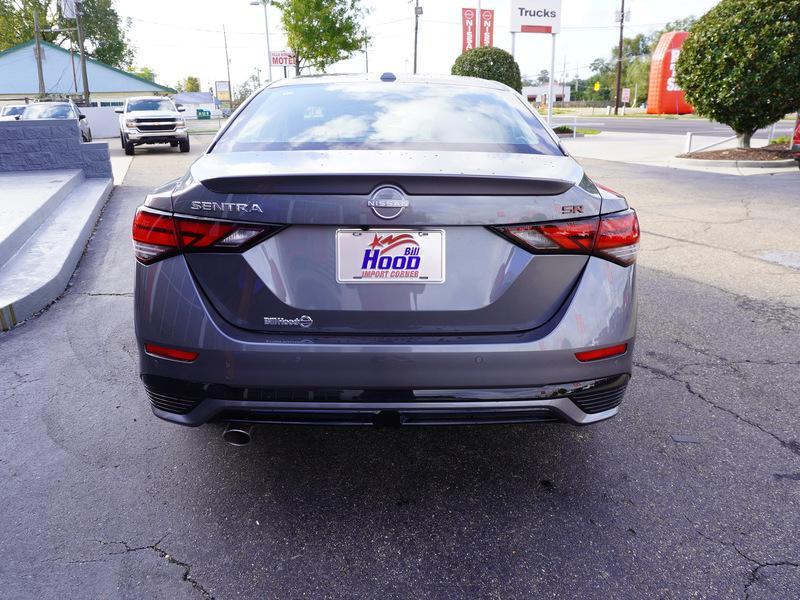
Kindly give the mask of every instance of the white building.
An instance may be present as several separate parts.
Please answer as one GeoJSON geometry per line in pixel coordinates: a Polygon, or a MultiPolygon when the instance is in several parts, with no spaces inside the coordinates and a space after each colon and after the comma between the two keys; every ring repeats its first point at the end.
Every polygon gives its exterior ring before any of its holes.
{"type": "MultiPolygon", "coordinates": [[[[524,86],[522,89],[522,95],[526,97],[531,102],[537,104],[542,104],[546,103],[549,90],[549,84],[533,86],[524,86]]],[[[562,102],[569,103],[571,90],[569,85],[561,83],[554,83],[553,89],[556,102],[562,102]]]]}

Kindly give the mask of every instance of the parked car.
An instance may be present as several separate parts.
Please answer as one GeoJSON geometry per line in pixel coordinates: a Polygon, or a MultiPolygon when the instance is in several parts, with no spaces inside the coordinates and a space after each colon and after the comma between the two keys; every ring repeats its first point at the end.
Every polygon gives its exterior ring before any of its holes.
{"type": "Polygon", "coordinates": [[[14,120],[23,112],[27,105],[22,104],[20,105],[5,105],[0,108],[0,121],[14,120]]]}
{"type": "Polygon", "coordinates": [[[190,148],[189,136],[184,118],[180,114],[185,109],[176,107],[170,98],[154,96],[152,97],[137,97],[127,99],[123,107],[114,110],[120,114],[119,120],[121,144],[127,155],[133,155],[135,146],[146,144],[169,144],[173,147],[179,147],[181,152],[189,152],[190,148]]]}
{"type": "Polygon", "coordinates": [[[90,125],[85,116],[72,101],[60,101],[56,102],[37,102],[26,106],[24,110],[17,118],[21,120],[64,119],[73,119],[77,122],[82,141],[87,142],[92,142],[92,137],[90,125]]]}
{"type": "Polygon", "coordinates": [[[798,163],[798,167],[800,167],[800,111],[798,111],[793,135],[791,144],[790,149],[798,163]]]}
{"type": "Polygon", "coordinates": [[[225,437],[233,443],[247,443],[250,423],[417,425],[564,421],[575,424],[593,423],[616,415],[630,377],[636,325],[636,267],[639,233],[637,215],[621,195],[595,185],[522,96],[498,82],[458,77],[398,77],[388,73],[380,77],[328,76],[279,80],[251,96],[183,177],[152,192],[134,216],[135,322],[141,377],[156,416],[186,425],[228,421],[225,437]]]}

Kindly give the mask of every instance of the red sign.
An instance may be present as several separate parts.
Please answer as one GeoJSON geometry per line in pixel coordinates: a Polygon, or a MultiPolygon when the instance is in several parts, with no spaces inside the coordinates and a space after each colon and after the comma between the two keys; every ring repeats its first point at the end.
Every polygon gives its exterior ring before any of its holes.
{"type": "Polygon", "coordinates": [[[462,53],[472,49],[475,47],[476,20],[476,10],[469,8],[462,8],[462,53]]]}
{"type": "Polygon", "coordinates": [[[652,55],[647,106],[647,114],[685,114],[694,112],[692,106],[686,102],[684,92],[677,84],[675,80],[675,67],[683,42],[689,34],[684,31],[672,31],[662,35],[652,55]]]}
{"type": "Polygon", "coordinates": [[[494,10],[481,10],[480,29],[480,36],[479,45],[485,47],[489,47],[493,46],[494,10]]]}

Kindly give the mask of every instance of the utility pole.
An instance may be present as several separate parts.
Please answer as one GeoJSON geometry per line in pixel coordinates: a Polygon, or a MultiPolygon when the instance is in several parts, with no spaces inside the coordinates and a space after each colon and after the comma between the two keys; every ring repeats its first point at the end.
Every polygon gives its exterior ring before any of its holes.
{"type": "Polygon", "coordinates": [[[614,113],[617,116],[620,104],[622,68],[623,50],[623,35],[625,15],[625,0],[621,0],[621,7],[619,21],[619,42],[616,75],[616,89],[614,113]]]}
{"type": "Polygon", "coordinates": [[[82,79],[84,102],[85,107],[89,105],[90,95],[87,71],[86,60],[81,11],[82,13],[82,2],[75,2],[75,13],[77,34],[79,47],[82,79]]]}
{"type": "Polygon", "coordinates": [[[229,107],[232,111],[233,107],[233,92],[231,84],[230,69],[230,63],[228,54],[227,39],[225,27],[223,23],[223,33],[225,53],[227,75],[227,79],[229,96],[229,107]]]}
{"type": "Polygon", "coordinates": [[[415,9],[415,19],[414,42],[414,50],[413,73],[417,74],[418,38],[419,16],[423,13],[423,9],[419,5],[419,0],[416,0],[415,9]]]}
{"type": "Polygon", "coordinates": [[[40,34],[38,18],[38,11],[34,9],[33,14],[35,41],[35,50],[37,70],[38,78],[39,96],[43,97],[46,92],[43,74],[42,57],[40,38],[40,34]]]}

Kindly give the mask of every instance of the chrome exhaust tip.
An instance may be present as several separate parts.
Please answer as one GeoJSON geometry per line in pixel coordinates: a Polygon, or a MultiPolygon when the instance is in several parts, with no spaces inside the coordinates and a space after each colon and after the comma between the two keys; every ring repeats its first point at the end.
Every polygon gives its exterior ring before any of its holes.
{"type": "Polygon", "coordinates": [[[242,447],[248,445],[252,438],[253,425],[248,425],[228,424],[225,429],[222,435],[224,441],[233,446],[242,447]]]}

